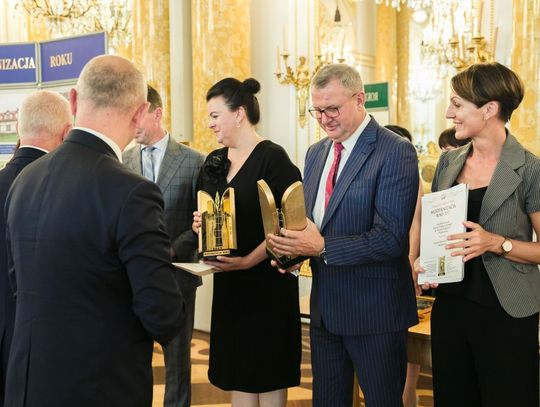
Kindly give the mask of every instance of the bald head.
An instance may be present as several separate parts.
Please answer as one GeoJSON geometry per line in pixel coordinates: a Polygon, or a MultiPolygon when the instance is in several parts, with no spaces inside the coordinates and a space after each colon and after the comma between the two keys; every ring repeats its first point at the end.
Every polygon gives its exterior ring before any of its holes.
{"type": "Polygon", "coordinates": [[[78,100],[80,104],[88,103],[94,108],[101,109],[112,108],[126,113],[134,110],[142,104],[146,102],[147,90],[146,82],[142,73],[137,69],[133,63],[122,57],[110,55],[102,55],[94,58],[86,64],[81,73],[77,83],[78,100]]]}
{"type": "Polygon", "coordinates": [[[80,74],[76,89],[71,89],[70,100],[72,111],[76,117],[75,122],[77,126],[89,128],[102,134],[113,140],[122,151],[133,138],[137,128],[141,127],[144,116],[148,110],[147,95],[147,85],[143,74],[137,69],[133,63],[123,57],[110,55],[102,55],[94,58],[87,63],[80,74]]]}
{"type": "Polygon", "coordinates": [[[17,127],[21,145],[31,145],[43,148],[49,151],[57,147],[61,142],[71,127],[72,119],[69,103],[65,98],[56,92],[44,91],[37,91],[26,97],[19,110],[17,127]]]}

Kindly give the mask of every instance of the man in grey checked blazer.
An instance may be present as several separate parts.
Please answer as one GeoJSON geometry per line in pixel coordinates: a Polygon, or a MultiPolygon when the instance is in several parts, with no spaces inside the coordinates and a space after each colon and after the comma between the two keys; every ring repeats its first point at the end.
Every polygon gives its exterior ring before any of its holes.
{"type": "MultiPolygon", "coordinates": [[[[135,141],[140,144],[124,152],[123,157],[124,163],[135,172],[153,180],[159,187],[162,192],[165,206],[165,224],[171,240],[171,256],[174,262],[194,262],[196,257],[197,240],[191,229],[194,211],[196,207],[196,185],[199,172],[205,157],[196,151],[177,142],[162,128],[163,107],[161,97],[155,89],[148,85],[148,101],[150,105],[143,127],[136,132],[135,141]],[[150,157],[141,157],[150,151],[150,157]]],[[[165,407],[183,407],[190,406],[191,390],[191,372],[190,351],[194,320],[195,295],[197,287],[202,284],[202,279],[177,268],[176,277],[180,288],[184,296],[186,307],[185,320],[178,336],[164,348],[164,354],[166,373],[165,398],[164,403],[165,407]]]]}
{"type": "Polygon", "coordinates": [[[300,232],[283,230],[284,237],[270,237],[276,250],[286,255],[309,255],[313,276],[311,298],[311,336],[313,379],[313,407],[344,407],[352,405],[353,374],[356,370],[368,407],[401,407],[406,373],[406,343],[408,327],[417,323],[416,305],[408,255],[408,234],[415,206],[419,182],[416,153],[412,144],[381,126],[367,114],[364,105],[366,99],[361,78],[355,69],[343,64],[324,66],[314,77],[311,88],[313,105],[310,111],[328,136],[310,147],[307,153],[304,177],[306,212],[309,218],[307,228],[300,232]]]}

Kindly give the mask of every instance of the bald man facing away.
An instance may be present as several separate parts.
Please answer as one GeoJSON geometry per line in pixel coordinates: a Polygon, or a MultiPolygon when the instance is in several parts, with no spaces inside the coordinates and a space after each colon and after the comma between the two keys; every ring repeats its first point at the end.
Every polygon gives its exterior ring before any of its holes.
{"type": "MultiPolygon", "coordinates": [[[[30,163],[59,146],[71,128],[72,118],[68,101],[58,93],[46,91],[38,91],[26,97],[19,109],[17,127],[20,145],[13,157],[0,172],[0,207],[3,208],[9,189],[17,175],[30,163]]],[[[0,218],[0,347],[0,357],[2,368],[0,386],[0,407],[3,405],[7,367],[15,316],[15,301],[12,291],[9,286],[6,253],[5,231],[6,227],[3,212],[0,218]]]]}
{"type": "Polygon", "coordinates": [[[121,162],[121,152],[134,136],[147,110],[145,78],[132,63],[122,57],[106,55],[94,58],[84,67],[77,84],[70,94],[71,111],[76,117],[74,128],[60,147],[27,167],[14,182],[6,201],[7,234],[14,267],[10,271],[10,279],[16,291],[17,313],[7,376],[6,406],[15,407],[92,407],[101,406],[150,407],[152,402],[152,379],[151,360],[154,340],[164,344],[176,336],[183,317],[183,298],[175,279],[169,251],[170,243],[163,224],[163,204],[159,188],[153,183],[125,168],[121,162]]]}

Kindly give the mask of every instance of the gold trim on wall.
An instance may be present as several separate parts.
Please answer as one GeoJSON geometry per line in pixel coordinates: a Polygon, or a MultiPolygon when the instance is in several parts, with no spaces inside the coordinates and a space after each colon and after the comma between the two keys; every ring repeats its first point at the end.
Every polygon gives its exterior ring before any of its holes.
{"type": "Polygon", "coordinates": [[[409,59],[409,23],[411,16],[410,8],[403,7],[399,13],[392,7],[382,4],[377,6],[377,27],[375,77],[375,82],[389,82],[390,96],[389,104],[390,112],[390,123],[399,125],[408,129],[410,125],[409,104],[407,99],[408,91],[409,59]]]}
{"type": "Polygon", "coordinates": [[[171,113],[170,92],[169,12],[169,0],[133,0],[133,39],[130,47],[119,50],[118,54],[130,59],[146,73],[147,80],[161,95],[164,107],[163,125],[170,130],[170,117],[171,113]]]}
{"type": "Polygon", "coordinates": [[[513,0],[513,7],[514,24],[513,33],[512,68],[521,78],[525,86],[525,95],[520,107],[513,113],[510,125],[511,130],[525,147],[537,155],[540,155],[540,39],[539,35],[540,29],[540,0],[513,0]]]}
{"type": "Polygon", "coordinates": [[[242,81],[250,76],[250,0],[192,0],[192,29],[193,91],[193,113],[194,131],[192,147],[204,153],[220,147],[212,131],[208,129],[208,119],[205,96],[209,88],[218,81],[226,77],[234,77],[242,81]]]}

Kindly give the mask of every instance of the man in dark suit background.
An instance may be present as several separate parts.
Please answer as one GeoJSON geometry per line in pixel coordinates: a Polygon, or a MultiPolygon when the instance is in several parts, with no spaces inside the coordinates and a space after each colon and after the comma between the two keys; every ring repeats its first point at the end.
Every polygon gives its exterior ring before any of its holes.
{"type": "MultiPolygon", "coordinates": [[[[165,205],[164,210],[165,226],[170,238],[171,256],[175,262],[194,262],[196,258],[197,237],[192,233],[193,212],[196,208],[196,185],[199,172],[205,157],[194,150],[175,141],[162,125],[163,109],[162,99],[157,91],[149,85],[147,101],[151,104],[141,127],[136,131],[135,140],[140,146],[136,146],[124,152],[123,157],[125,165],[137,173],[144,176],[157,183],[163,195],[165,205]]],[[[185,300],[186,314],[179,333],[170,343],[163,347],[166,372],[166,377],[164,407],[189,407],[191,399],[191,361],[190,354],[194,320],[196,288],[203,283],[201,278],[180,269],[176,269],[176,278],[185,300]]]]}
{"type": "MultiPolygon", "coordinates": [[[[46,91],[38,91],[26,97],[18,111],[17,131],[20,145],[13,157],[0,172],[0,208],[4,207],[8,191],[17,175],[30,163],[59,146],[71,128],[72,118],[68,101],[58,93],[46,91]]],[[[0,383],[0,407],[3,405],[7,367],[15,316],[15,300],[9,284],[5,236],[6,225],[3,213],[0,217],[0,341],[2,368],[2,379],[0,383]]]]}
{"type": "Polygon", "coordinates": [[[313,378],[313,407],[350,406],[352,401],[353,372],[357,373],[368,407],[401,407],[406,373],[406,340],[408,327],[417,323],[416,305],[408,255],[408,233],[415,206],[418,188],[418,176],[416,152],[412,144],[379,125],[364,109],[366,98],[359,73],[353,68],[343,64],[324,66],[312,79],[312,113],[328,136],[309,148],[306,157],[304,180],[306,211],[311,220],[303,232],[283,230],[285,237],[270,237],[277,251],[289,255],[310,255],[313,275],[311,298],[311,335],[313,378]]]}
{"type": "Polygon", "coordinates": [[[83,68],[76,89],[71,89],[70,102],[77,124],[60,147],[25,168],[13,184],[6,202],[7,236],[14,266],[10,270],[10,279],[16,292],[17,310],[7,377],[6,405],[39,407],[80,406],[150,407],[152,402],[152,362],[153,340],[165,344],[177,335],[183,315],[183,299],[176,282],[169,252],[170,244],[163,223],[163,203],[159,189],[155,184],[131,172],[121,164],[121,152],[141,126],[147,110],[145,78],[132,63],[121,57],[108,55],[94,58],[83,68]]]}

